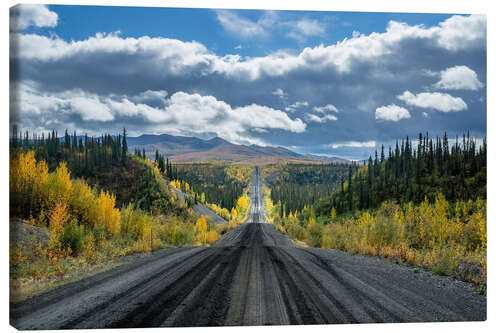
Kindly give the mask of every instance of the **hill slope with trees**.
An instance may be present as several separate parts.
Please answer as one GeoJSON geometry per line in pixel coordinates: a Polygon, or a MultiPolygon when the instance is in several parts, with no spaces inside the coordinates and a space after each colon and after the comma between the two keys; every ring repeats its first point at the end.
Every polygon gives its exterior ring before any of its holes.
{"type": "MultiPolygon", "coordinates": [[[[352,165],[348,166],[347,179],[331,193],[315,200],[296,212],[283,208],[283,199],[279,200],[275,193],[280,192],[279,185],[265,190],[265,203],[270,221],[279,229],[298,241],[305,241],[309,246],[339,249],[353,253],[378,255],[430,269],[436,274],[454,275],[462,279],[481,284],[486,282],[486,159],[487,153],[486,138],[480,142],[466,134],[450,143],[446,134],[441,138],[431,139],[420,134],[414,144],[407,138],[387,151],[383,148],[357,170],[352,165]]],[[[301,205],[301,195],[293,194],[286,199],[286,206],[301,205]]],[[[304,177],[304,183],[312,180],[304,177]]]]}

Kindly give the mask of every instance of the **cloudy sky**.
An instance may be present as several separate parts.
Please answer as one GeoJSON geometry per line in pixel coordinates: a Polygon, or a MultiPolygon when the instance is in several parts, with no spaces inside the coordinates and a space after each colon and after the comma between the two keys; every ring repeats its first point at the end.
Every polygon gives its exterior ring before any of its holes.
{"type": "Polygon", "coordinates": [[[283,146],[298,152],[341,156],[354,159],[364,159],[382,144],[387,145],[406,136],[416,137],[421,130],[433,136],[447,132],[451,137],[469,130],[476,137],[486,136],[486,17],[478,15],[465,15],[232,10],[22,5],[10,9],[11,121],[30,131],[68,130],[97,135],[105,132],[118,133],[123,126],[134,136],[146,133],[163,133],[209,138],[218,136],[235,143],[283,146]]]}

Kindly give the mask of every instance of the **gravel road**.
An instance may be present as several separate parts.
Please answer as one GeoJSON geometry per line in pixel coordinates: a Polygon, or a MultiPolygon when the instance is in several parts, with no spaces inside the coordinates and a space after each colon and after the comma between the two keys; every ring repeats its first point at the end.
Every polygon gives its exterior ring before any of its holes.
{"type": "Polygon", "coordinates": [[[20,329],[90,328],[188,326],[310,324],[343,323],[465,321],[480,321],[486,319],[486,297],[477,293],[473,286],[447,277],[434,276],[426,272],[415,273],[411,268],[386,262],[378,258],[362,256],[352,256],[340,251],[295,247],[290,240],[265,221],[265,215],[260,196],[260,178],[257,170],[250,217],[248,221],[227,234],[211,247],[170,248],[158,251],[129,265],[119,267],[84,280],[58,288],[34,299],[11,305],[11,324],[20,329]]]}
{"type": "MultiPolygon", "coordinates": [[[[214,223],[219,224],[224,224],[228,222],[225,220],[203,204],[199,202],[197,202],[192,208],[195,214],[196,213],[200,218],[203,214],[206,218],[210,218],[214,223]]],[[[180,200],[184,201],[185,199],[186,194],[182,191],[176,188],[167,182],[166,182],[168,186],[171,190],[173,190],[176,195],[180,200]]]]}

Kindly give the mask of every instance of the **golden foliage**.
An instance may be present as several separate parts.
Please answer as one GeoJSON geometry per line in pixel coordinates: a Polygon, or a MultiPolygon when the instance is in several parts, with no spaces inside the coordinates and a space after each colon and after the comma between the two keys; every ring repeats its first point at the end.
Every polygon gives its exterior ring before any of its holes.
{"type": "Polygon", "coordinates": [[[66,204],[64,203],[57,203],[51,212],[50,217],[50,223],[49,227],[50,231],[50,237],[49,244],[50,248],[56,249],[60,249],[60,240],[64,232],[64,224],[68,221],[69,217],[66,204]]]}
{"type": "Polygon", "coordinates": [[[49,210],[53,208],[57,203],[68,203],[72,195],[72,182],[70,178],[70,173],[65,162],[61,162],[54,173],[49,173],[48,181],[45,185],[45,205],[49,210]]]}
{"type": "Polygon", "coordinates": [[[201,216],[196,222],[194,229],[196,236],[197,241],[202,245],[206,244],[208,240],[208,236],[207,229],[208,228],[206,219],[204,215],[201,215],[201,216]]]}
{"type": "Polygon", "coordinates": [[[200,215],[202,216],[197,220],[196,224],[196,228],[198,232],[205,232],[207,229],[207,223],[204,215],[200,215]]]}
{"type": "Polygon", "coordinates": [[[16,213],[21,214],[25,214],[26,210],[40,212],[42,209],[44,194],[49,175],[47,165],[45,161],[36,162],[34,150],[26,153],[14,154],[10,154],[10,168],[9,172],[10,179],[11,207],[18,210],[16,213]]]}
{"type": "Polygon", "coordinates": [[[438,195],[432,205],[426,198],[420,205],[415,205],[411,202],[401,206],[394,203],[384,203],[373,215],[365,211],[358,217],[344,218],[342,223],[331,223],[324,228],[323,233],[322,247],[341,249],[349,252],[383,256],[429,268],[438,267],[449,274],[453,273],[459,261],[475,262],[478,266],[483,264],[486,253],[486,202],[479,199],[474,202],[459,201],[451,208],[449,203],[442,195],[438,195]]]}
{"type": "Polygon", "coordinates": [[[72,215],[77,217],[81,224],[91,227],[94,227],[95,223],[98,218],[98,214],[97,199],[95,194],[90,187],[85,181],[81,179],[73,180],[73,191],[71,201],[71,207],[72,215]]]}
{"type": "Polygon", "coordinates": [[[248,202],[248,198],[245,194],[238,198],[237,202],[237,206],[239,207],[243,210],[247,208],[248,202]]]}
{"type": "Polygon", "coordinates": [[[219,237],[218,233],[214,230],[213,230],[209,232],[208,233],[208,243],[211,244],[215,243],[218,239],[219,237]]]}
{"type": "Polygon", "coordinates": [[[335,220],[337,215],[336,212],[335,208],[333,206],[331,209],[330,216],[330,220],[333,221],[335,220]]]}
{"type": "Polygon", "coordinates": [[[98,200],[97,223],[98,226],[107,230],[110,234],[115,235],[119,233],[120,229],[120,215],[119,210],[115,208],[115,197],[114,195],[104,191],[101,191],[98,200]]]}

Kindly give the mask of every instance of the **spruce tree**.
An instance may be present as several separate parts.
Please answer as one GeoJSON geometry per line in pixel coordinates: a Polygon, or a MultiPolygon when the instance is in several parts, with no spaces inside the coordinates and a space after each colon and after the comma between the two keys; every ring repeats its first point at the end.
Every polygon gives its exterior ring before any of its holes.
{"type": "Polygon", "coordinates": [[[126,130],[127,129],[123,128],[122,147],[122,164],[126,166],[128,148],[127,144],[126,135],[126,130]]]}

